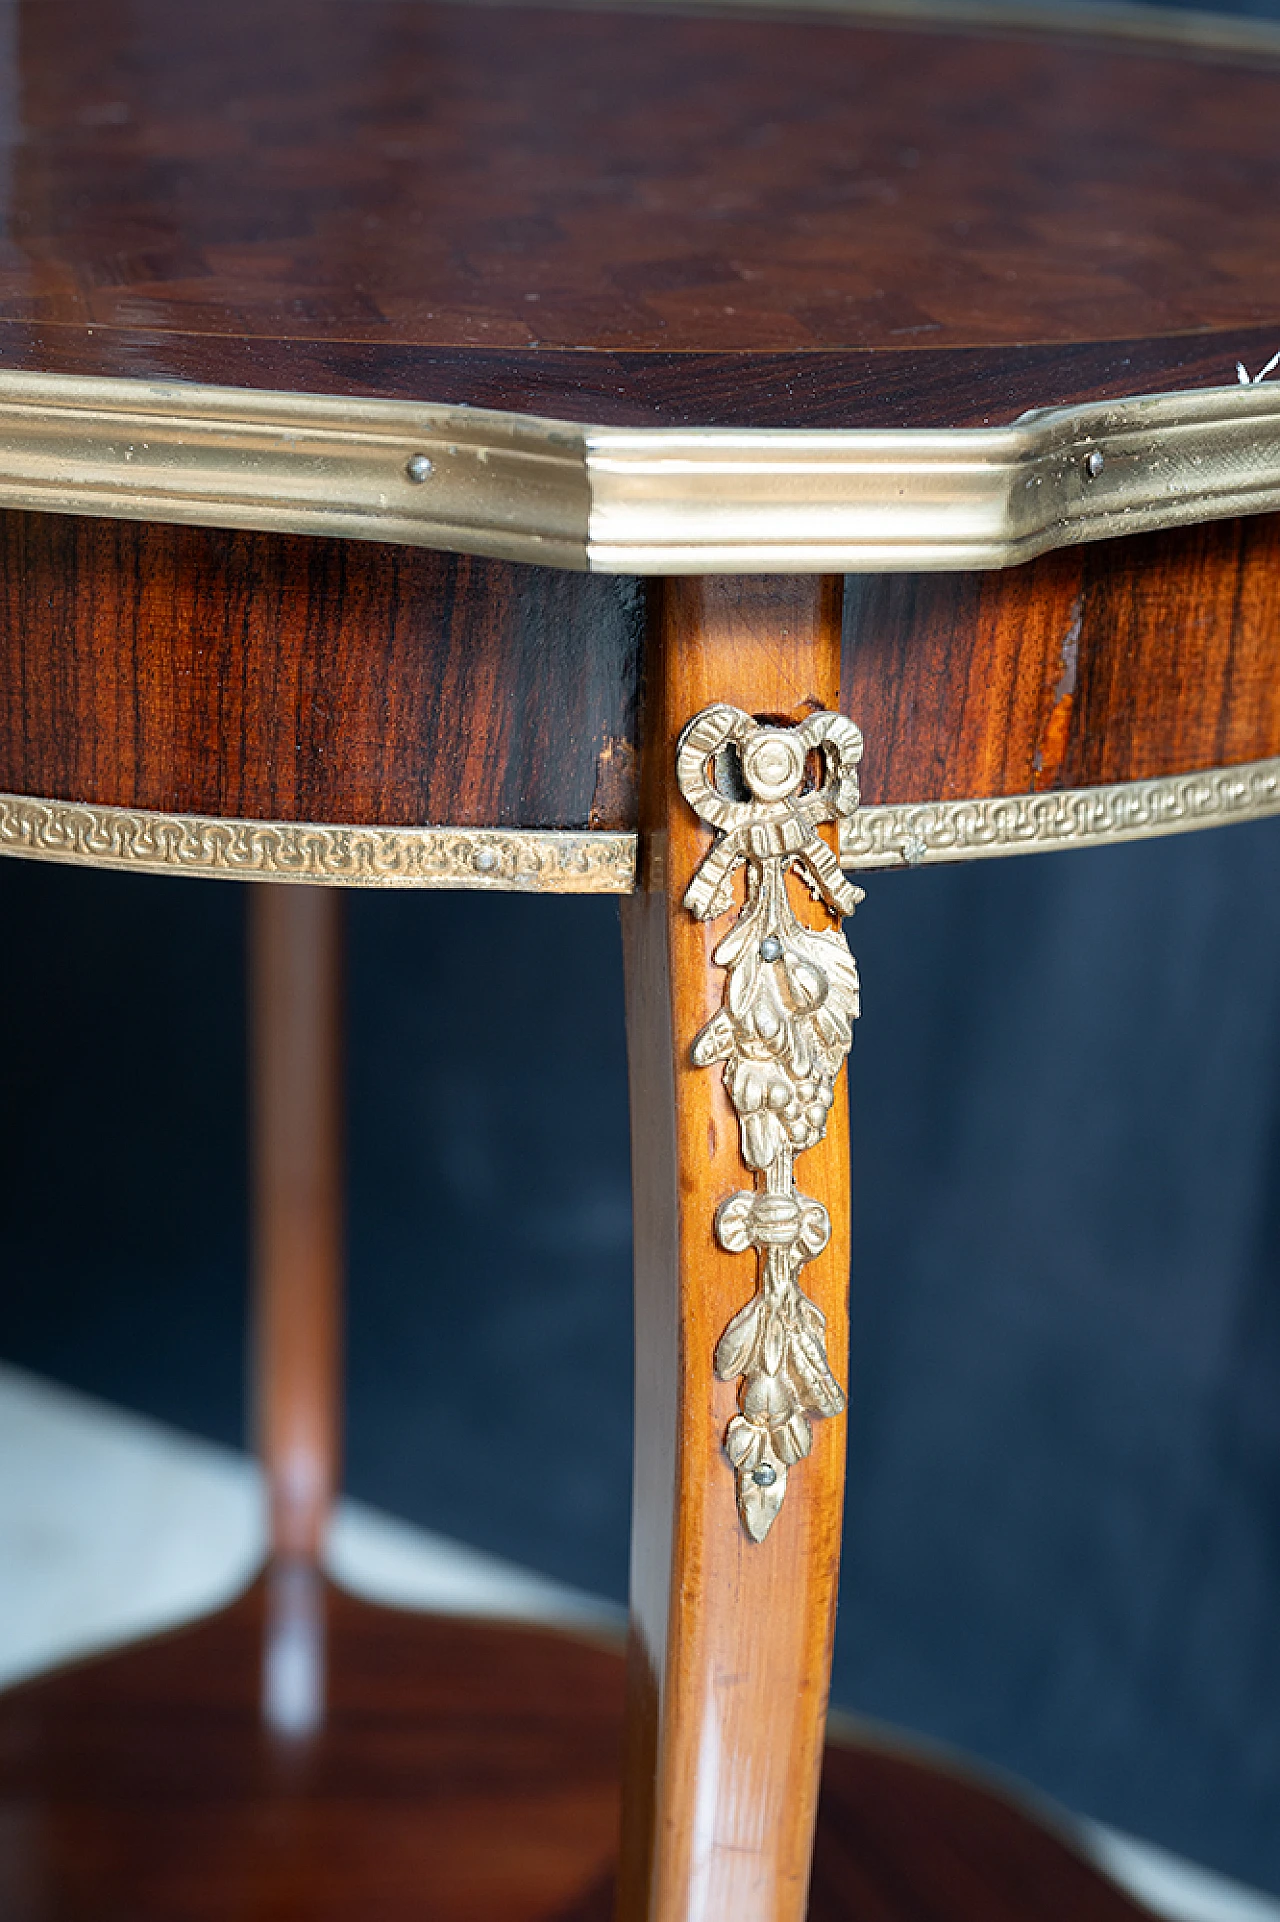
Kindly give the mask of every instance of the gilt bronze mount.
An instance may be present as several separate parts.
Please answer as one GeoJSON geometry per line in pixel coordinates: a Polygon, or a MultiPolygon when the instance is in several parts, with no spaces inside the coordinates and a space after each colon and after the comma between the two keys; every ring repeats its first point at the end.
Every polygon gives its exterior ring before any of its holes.
{"type": "Polygon", "coordinates": [[[727,973],[723,1004],[691,1044],[695,1066],[723,1062],[723,1080],[739,1121],[742,1156],[756,1183],[723,1199],[716,1212],[715,1235],[726,1252],[758,1251],[758,1291],[728,1324],[715,1350],[715,1370],[724,1381],[741,1377],[740,1410],[728,1426],[723,1445],[736,1473],[739,1516],[752,1541],[763,1542],[783,1503],[789,1470],[811,1452],[811,1417],[839,1415],[846,1401],[827,1360],[824,1315],[799,1286],[799,1273],[828,1243],[832,1223],[823,1201],[801,1193],[794,1178],[794,1159],[822,1139],[859,1007],[859,975],[841,932],[803,926],[788,895],[787,875],[793,871],[833,914],[850,915],[863,895],[844,876],[819,827],[845,821],[857,807],[862,736],[852,721],[822,710],[794,728],[762,723],[731,705],[704,708],[685,728],[677,747],[677,777],[683,795],[718,836],[688,885],[683,904],[699,920],[711,920],[732,910],[737,869],[746,868],[745,903],[713,954],[727,973]]]}

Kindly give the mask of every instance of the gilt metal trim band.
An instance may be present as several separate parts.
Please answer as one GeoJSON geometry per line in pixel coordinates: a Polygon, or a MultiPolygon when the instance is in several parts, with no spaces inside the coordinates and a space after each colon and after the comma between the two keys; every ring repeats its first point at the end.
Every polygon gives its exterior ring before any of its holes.
{"type": "Polygon", "coordinates": [[[727,1428],[723,1447],[736,1473],[739,1518],[752,1541],[763,1542],[784,1501],[789,1470],[811,1452],[811,1416],[838,1416],[846,1402],[827,1360],[824,1316],[799,1286],[799,1270],[828,1244],[832,1223],[822,1200],[801,1193],[793,1174],[795,1158],[822,1140],[859,1007],[858,970],[839,931],[807,929],[797,918],[787,892],[787,873],[793,869],[833,914],[849,915],[863,896],[842,877],[836,856],[818,834],[819,824],[845,821],[857,806],[862,737],[852,721],[821,711],[794,728],[762,724],[735,707],[716,703],[686,725],[677,747],[676,777],[687,802],[717,834],[688,885],[683,904],[698,920],[712,920],[732,911],[735,871],[746,870],[746,902],[713,952],[727,976],[722,1006],[693,1041],[690,1057],[697,1068],[722,1062],[724,1084],[739,1120],[742,1159],[757,1181],[722,1200],[715,1215],[715,1235],[725,1252],[758,1254],[758,1286],[753,1298],[731,1319],[715,1350],[714,1369],[721,1380],[741,1379],[740,1409],[727,1428]],[[806,788],[807,767],[817,758],[822,778],[806,788]]]}
{"type": "Polygon", "coordinates": [[[376,888],[460,888],[561,893],[629,893],[635,884],[635,835],[626,833],[442,827],[402,828],[285,823],[172,814],[0,795],[0,853],[142,872],[376,888]]]}
{"type": "Polygon", "coordinates": [[[864,807],[841,827],[841,865],[855,871],[950,862],[1123,843],[1276,815],[1280,810],[1280,756],[1235,766],[1095,787],[985,799],[864,807]]]}
{"type": "Polygon", "coordinates": [[[939,430],[619,429],[481,409],[0,370],[0,507],[378,540],[614,574],[996,569],[1065,544],[1280,508],[1280,383],[1253,383],[1033,412],[1004,427],[939,430]]]}
{"type": "MultiPolygon", "coordinates": [[[[637,840],[632,832],[283,823],[181,814],[0,794],[0,853],[111,869],[349,886],[434,887],[627,894],[636,886],[637,840]]],[[[1124,843],[1280,814],[1280,756],[1231,767],[1107,786],[992,799],[861,807],[841,828],[841,867],[852,872],[1124,843]]]]}

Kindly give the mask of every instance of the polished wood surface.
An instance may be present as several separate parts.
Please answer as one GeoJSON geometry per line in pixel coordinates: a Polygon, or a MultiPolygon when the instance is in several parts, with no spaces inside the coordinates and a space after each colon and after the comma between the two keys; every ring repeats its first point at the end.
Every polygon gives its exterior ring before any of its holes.
{"type": "Polygon", "coordinates": [[[1088,786],[1237,763],[1280,754],[1280,678],[1275,669],[1280,620],[1280,518],[1269,516],[1069,549],[999,574],[851,577],[847,590],[842,705],[867,735],[862,798],[869,803],[955,799],[1088,786]]]}
{"type": "MultiPolygon", "coordinates": [[[[770,1922],[801,1922],[805,1909],[834,1620],[845,1460],[845,1420],[815,1421],[812,1454],[790,1473],[784,1506],[763,1543],[750,1542],[738,1519],[733,1471],[723,1453],[724,1432],[737,1410],[738,1383],[717,1381],[712,1362],[719,1336],[756,1287],[755,1256],[726,1254],[713,1235],[717,1204],[750,1182],[741,1154],[739,1124],[719,1072],[692,1065],[691,1042],[722,1003],[725,976],[711,956],[728,923],[695,921],[681,898],[713,836],[678,793],[675,743],[690,718],[716,700],[792,722],[836,703],[839,685],[841,580],[811,579],[703,579],[664,583],[655,613],[642,779],[646,860],[641,892],[623,903],[632,1117],[636,1316],[636,1460],[633,1503],[631,1697],[620,1922],[683,1922],[689,1915],[770,1917],[770,1922]]],[[[800,1157],[796,1181],[828,1207],[834,1228],[827,1249],[803,1270],[803,1287],[826,1315],[828,1355],[837,1380],[847,1382],[849,1234],[848,1106],[838,1093],[824,1141],[800,1157]]],[[[830,913],[792,876],[791,901],[808,926],[832,926],[830,913]]]]}
{"type": "Polygon", "coordinates": [[[345,1259],[343,1000],[345,902],[336,890],[260,884],[249,890],[248,911],[254,1328],[251,1344],[256,1440],[268,1504],[268,1563],[263,1584],[261,1712],[268,1730],[293,1743],[312,1737],[325,1717],[326,1609],[321,1563],[330,1514],[340,1475],[345,1259]]]}
{"type": "Polygon", "coordinates": [[[116,805],[257,818],[412,825],[426,823],[616,828],[635,825],[634,768],[643,605],[635,584],[375,544],[12,513],[0,515],[0,790],[116,805]]]}
{"type": "MultiPolygon", "coordinates": [[[[632,829],[638,822],[636,771],[643,705],[646,608],[658,605],[661,587],[376,545],[0,513],[0,791],[216,815],[340,822],[632,829]]],[[[1280,517],[1264,516],[1061,551],[1019,568],[986,574],[851,577],[846,587],[841,705],[866,734],[862,795],[871,804],[1015,794],[1234,764],[1280,753],[1280,686],[1272,665],[1280,617],[1280,517]]],[[[773,620],[773,588],[764,587],[760,619],[773,620]]]]}
{"type": "Polygon", "coordinates": [[[318,1561],[339,1476],[344,1258],[343,897],[336,890],[260,885],[249,890],[250,996],[255,1329],[251,1349],[255,1374],[257,1449],[268,1490],[270,1550],[280,1560],[318,1561]]]}
{"type": "Polygon", "coordinates": [[[616,1849],[621,1662],[616,1653],[562,1636],[400,1614],[327,1592],[328,1710],[322,1733],[299,1741],[272,1736],[259,1719],[258,1680],[267,1597],[260,1583],[246,1600],[198,1625],[0,1697],[0,1796],[5,1844],[0,1856],[4,1922],[353,1922],[568,1921],[578,1896],[609,1874],[616,1849]]]}
{"type": "Polygon", "coordinates": [[[180,8],[159,0],[21,0],[3,16],[16,74],[3,138],[9,215],[0,270],[0,364],[20,368],[464,401],[623,421],[970,422],[1072,397],[1233,380],[1237,357],[1256,368],[1278,344],[1280,279],[1272,216],[1280,183],[1280,59],[1074,32],[806,17],[414,4],[406,0],[237,0],[180,8]]]}
{"type": "MultiPolygon", "coordinates": [[[[283,1743],[264,1732],[257,1715],[257,1670],[264,1597],[261,1583],[240,1603],[193,1627],[24,1685],[0,1699],[0,1911],[8,1922],[511,1922],[610,1922],[615,1881],[624,1662],[616,1650],[555,1633],[400,1613],[327,1592],[332,1687],[328,1723],[310,1743],[283,1743]]],[[[810,1915],[815,1922],[1133,1922],[1146,1915],[1023,1810],[975,1782],[873,1745],[828,1747],[810,1915]]]]}
{"type": "Polygon", "coordinates": [[[1137,1922],[1150,1922],[1152,1912],[1101,1877],[1048,1822],[976,1778],[966,1777],[909,1750],[884,1749],[873,1739],[835,1740],[826,1747],[809,1913],[810,1922],[945,1922],[963,1915],[979,1922],[1137,1922]]]}

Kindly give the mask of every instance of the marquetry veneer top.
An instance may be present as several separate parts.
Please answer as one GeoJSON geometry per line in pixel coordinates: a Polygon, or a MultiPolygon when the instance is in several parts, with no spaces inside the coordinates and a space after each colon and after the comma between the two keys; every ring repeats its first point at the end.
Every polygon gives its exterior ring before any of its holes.
{"type": "Polygon", "coordinates": [[[1280,34],[1223,27],[1218,46],[1111,32],[814,14],[624,11],[418,4],[418,0],[230,0],[184,7],[157,0],[24,0],[8,15],[14,79],[0,152],[9,216],[0,266],[0,369],[484,406],[617,426],[952,427],[1011,421],[1023,408],[1232,382],[1280,348],[1280,34]]]}

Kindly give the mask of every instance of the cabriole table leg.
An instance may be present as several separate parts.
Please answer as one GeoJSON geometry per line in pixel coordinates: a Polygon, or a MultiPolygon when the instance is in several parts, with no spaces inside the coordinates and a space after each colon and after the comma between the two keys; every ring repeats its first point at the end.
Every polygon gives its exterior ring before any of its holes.
{"type": "Polygon", "coordinates": [[[856,1001],[856,977],[837,925],[856,897],[830,857],[840,808],[856,797],[857,730],[838,718],[841,588],[839,579],[715,578],[662,584],[648,672],[642,890],[623,905],[632,1106],[636,1271],[636,1452],[626,1796],[619,1917],[628,1922],[801,1922],[805,1911],[826,1709],[843,1491],[849,1225],[848,1130],[841,1069],[856,1001]]]}

